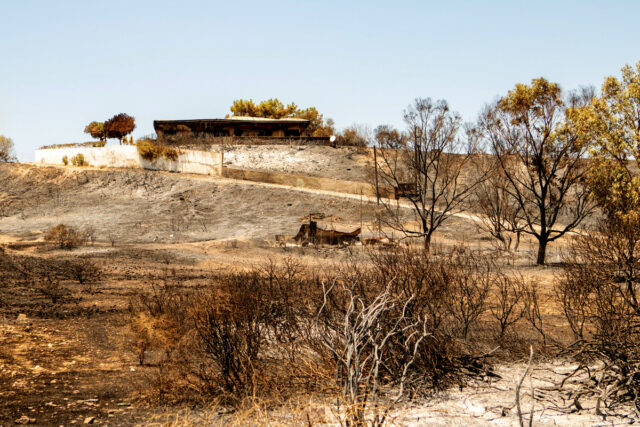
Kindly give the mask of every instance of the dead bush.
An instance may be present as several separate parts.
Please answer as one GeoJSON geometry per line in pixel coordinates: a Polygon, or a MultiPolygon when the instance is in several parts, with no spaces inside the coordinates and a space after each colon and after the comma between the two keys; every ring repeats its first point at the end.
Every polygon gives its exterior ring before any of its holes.
{"type": "Polygon", "coordinates": [[[526,283],[523,288],[522,293],[523,297],[523,316],[529,323],[534,330],[536,330],[542,339],[544,346],[547,342],[547,337],[543,322],[543,318],[541,308],[546,302],[540,294],[537,288],[537,283],[526,283]]]}
{"type": "Polygon", "coordinates": [[[480,336],[482,317],[488,317],[490,286],[498,279],[503,280],[505,292],[501,306],[495,308],[503,332],[515,324],[522,295],[514,296],[517,281],[510,281],[496,273],[494,260],[459,248],[444,256],[436,256],[425,251],[403,248],[370,252],[370,263],[346,264],[318,273],[292,259],[244,271],[211,274],[195,288],[189,289],[170,279],[133,299],[130,306],[130,321],[125,333],[125,341],[140,363],[154,360],[161,380],[154,384],[165,398],[212,397],[224,404],[237,408],[249,401],[285,401],[293,395],[320,390],[338,394],[348,423],[358,424],[365,418],[374,424],[384,422],[387,409],[404,400],[455,384],[462,385],[469,376],[484,376],[490,368],[484,361],[490,337],[480,336]]]}
{"type": "Polygon", "coordinates": [[[191,292],[186,292],[176,288],[172,283],[166,282],[162,285],[152,284],[150,292],[139,293],[129,301],[129,321],[124,331],[124,345],[135,353],[141,365],[145,363],[147,352],[153,349],[157,354],[159,362],[172,362],[171,358],[181,359],[183,351],[190,351],[186,342],[188,338],[188,332],[191,328],[187,312],[190,306],[191,292]]]}
{"type": "MultiPolygon", "coordinates": [[[[367,283],[377,283],[378,290],[383,283],[391,283],[393,295],[403,299],[412,298],[407,308],[407,315],[414,319],[424,319],[429,336],[423,341],[412,369],[420,373],[422,390],[428,390],[445,388],[453,383],[460,384],[466,375],[483,372],[487,366],[477,356],[486,352],[487,338],[477,339],[472,333],[487,310],[488,292],[496,274],[493,260],[458,247],[443,256],[437,256],[422,250],[413,250],[409,248],[399,248],[391,250],[379,250],[371,253],[373,268],[367,283]]],[[[390,345],[395,355],[387,361],[386,368],[395,376],[399,375],[406,353],[398,336],[399,343],[390,345]]],[[[489,339],[489,345],[495,347],[493,340],[489,339]]]]}
{"type": "MultiPolygon", "coordinates": [[[[568,349],[582,364],[580,369],[589,370],[594,360],[602,362],[597,383],[582,383],[574,394],[577,399],[585,395],[597,396],[604,407],[613,407],[624,402],[633,401],[639,404],[640,390],[640,308],[638,291],[640,287],[640,222],[634,216],[622,217],[614,215],[601,222],[596,230],[586,232],[575,238],[565,263],[564,272],[557,278],[556,297],[561,306],[576,340],[568,349]]],[[[595,373],[588,371],[595,379],[595,373]]]]}
{"type": "Polygon", "coordinates": [[[68,292],[66,288],[61,285],[61,281],[55,274],[45,273],[45,274],[34,276],[31,279],[33,287],[46,297],[50,299],[52,304],[57,304],[68,292]]]}
{"type": "Polygon", "coordinates": [[[310,301],[311,293],[308,288],[315,279],[302,276],[293,262],[280,267],[274,265],[244,273],[214,274],[207,279],[207,283],[195,290],[187,290],[175,285],[154,286],[153,291],[133,298],[130,307],[130,321],[125,331],[125,344],[136,353],[139,362],[144,363],[147,353],[154,352],[160,368],[166,374],[169,370],[179,379],[173,382],[173,390],[161,390],[166,396],[185,397],[187,390],[196,391],[198,396],[215,396],[221,403],[237,407],[248,399],[280,397],[298,390],[316,386],[314,375],[309,374],[309,370],[316,370],[323,362],[316,357],[316,362],[308,362],[315,346],[307,343],[313,339],[311,331],[314,308],[310,301]]]}
{"type": "Polygon", "coordinates": [[[415,376],[412,366],[417,360],[422,342],[431,335],[427,330],[426,320],[409,316],[408,309],[414,297],[409,297],[403,300],[393,295],[389,285],[370,301],[356,290],[360,287],[355,283],[341,283],[336,290],[336,279],[330,287],[323,287],[323,302],[316,319],[317,330],[325,345],[335,357],[335,380],[341,392],[344,408],[344,424],[349,426],[370,424],[374,426],[380,426],[384,424],[391,409],[402,399],[410,386],[415,386],[419,377],[415,376]],[[396,357],[398,346],[402,350],[401,365],[397,376],[389,376],[390,371],[384,369],[388,362],[396,357]],[[331,310],[330,297],[336,293],[341,293],[337,298],[345,303],[342,310],[331,310]],[[394,385],[392,393],[383,392],[383,386],[394,385]],[[382,397],[386,398],[383,404],[382,397]]]}
{"type": "Polygon", "coordinates": [[[524,282],[522,276],[514,277],[510,277],[500,273],[495,276],[495,286],[494,303],[490,308],[491,315],[498,321],[498,333],[497,337],[499,342],[503,342],[507,330],[514,327],[523,317],[525,313],[523,305],[523,296],[525,288],[524,282]]]}
{"type": "Polygon", "coordinates": [[[83,233],[69,226],[63,224],[59,224],[49,230],[45,236],[45,241],[52,242],[61,249],[67,249],[69,250],[81,245],[85,242],[85,237],[83,233]]]}
{"type": "Polygon", "coordinates": [[[90,293],[92,291],[92,285],[100,279],[101,271],[99,266],[89,258],[85,257],[79,257],[72,261],[67,261],[64,267],[68,275],[78,282],[80,285],[84,285],[90,293]]]}
{"type": "Polygon", "coordinates": [[[495,276],[493,259],[475,254],[469,250],[462,247],[456,247],[451,252],[448,259],[445,263],[445,279],[449,289],[446,300],[447,307],[454,321],[454,329],[461,338],[467,340],[470,328],[475,325],[479,318],[487,309],[486,301],[492,281],[495,276]]]}

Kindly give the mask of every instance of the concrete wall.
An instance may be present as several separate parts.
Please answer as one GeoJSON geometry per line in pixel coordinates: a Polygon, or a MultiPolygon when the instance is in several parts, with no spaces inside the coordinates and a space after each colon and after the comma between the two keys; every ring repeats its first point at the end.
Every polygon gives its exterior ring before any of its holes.
{"type": "Polygon", "coordinates": [[[175,161],[164,158],[160,158],[150,161],[141,158],[135,146],[124,145],[109,147],[79,147],[35,150],[35,163],[63,165],[62,159],[65,155],[71,163],[71,158],[81,153],[90,166],[95,166],[131,168],[138,168],[210,175],[220,175],[221,160],[220,153],[194,150],[181,150],[181,153],[175,161]]]}
{"type": "MultiPolygon", "coordinates": [[[[81,152],[90,166],[107,167],[134,168],[223,176],[228,178],[285,185],[296,187],[369,196],[375,196],[375,190],[372,185],[364,182],[352,181],[302,175],[222,167],[221,153],[215,152],[181,149],[181,153],[176,161],[160,158],[153,161],[148,161],[140,157],[135,146],[124,145],[109,147],[80,147],[37,150],[35,154],[35,163],[63,165],[62,157],[67,156],[70,163],[72,158],[81,152]]],[[[380,196],[391,198],[395,196],[393,188],[385,186],[379,186],[380,196]]]]}

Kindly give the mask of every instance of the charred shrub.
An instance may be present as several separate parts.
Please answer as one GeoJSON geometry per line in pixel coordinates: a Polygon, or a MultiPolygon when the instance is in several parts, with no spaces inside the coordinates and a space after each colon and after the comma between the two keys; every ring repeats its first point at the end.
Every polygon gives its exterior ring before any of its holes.
{"type": "Polygon", "coordinates": [[[83,244],[85,240],[83,233],[69,226],[63,224],[59,224],[49,230],[45,236],[45,241],[51,242],[61,249],[67,249],[69,250],[83,244]]]}
{"type": "Polygon", "coordinates": [[[87,257],[79,257],[74,260],[65,262],[64,268],[66,271],[67,275],[77,281],[80,285],[84,285],[90,293],[93,289],[93,284],[99,280],[101,275],[101,268],[93,261],[87,257]]]}
{"type": "Polygon", "coordinates": [[[561,306],[576,340],[570,347],[576,358],[584,363],[585,370],[589,361],[596,360],[604,362],[598,387],[585,383],[579,393],[599,395],[606,405],[612,405],[640,398],[640,301],[640,274],[640,222],[633,216],[612,216],[601,222],[596,230],[586,232],[575,238],[565,264],[564,272],[557,278],[556,297],[561,306]]]}
{"type": "Polygon", "coordinates": [[[186,289],[173,285],[154,286],[152,293],[138,295],[130,304],[130,321],[125,330],[125,344],[136,353],[139,362],[144,364],[149,355],[153,355],[165,379],[170,375],[175,380],[160,382],[159,394],[167,398],[190,398],[200,399],[204,396],[215,396],[223,404],[237,406],[249,399],[283,396],[298,390],[316,386],[315,379],[307,370],[315,363],[307,363],[312,352],[311,320],[315,311],[309,289],[315,278],[301,275],[301,271],[294,262],[285,261],[284,266],[270,265],[262,269],[209,276],[204,284],[195,289],[186,289]]]}

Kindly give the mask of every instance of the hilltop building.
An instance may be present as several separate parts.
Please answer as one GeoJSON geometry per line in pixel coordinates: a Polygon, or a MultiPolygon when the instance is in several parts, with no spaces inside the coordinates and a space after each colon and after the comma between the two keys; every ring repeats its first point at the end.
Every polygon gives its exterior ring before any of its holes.
{"type": "Polygon", "coordinates": [[[245,117],[233,117],[222,119],[182,120],[154,120],[154,129],[159,139],[167,139],[197,137],[249,137],[272,138],[304,138],[304,132],[310,124],[309,120],[294,118],[273,119],[269,118],[245,117]]]}

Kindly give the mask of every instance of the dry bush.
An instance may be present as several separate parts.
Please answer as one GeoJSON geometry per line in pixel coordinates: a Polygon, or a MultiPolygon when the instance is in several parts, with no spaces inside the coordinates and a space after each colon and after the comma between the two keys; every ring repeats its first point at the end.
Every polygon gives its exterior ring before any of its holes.
{"type": "Polygon", "coordinates": [[[81,285],[85,286],[88,292],[92,292],[93,288],[93,284],[99,280],[101,275],[101,270],[99,266],[89,258],[85,257],[79,257],[74,260],[66,262],[64,268],[66,270],[66,274],[75,280],[81,285]]]}
{"type": "Polygon", "coordinates": [[[151,293],[139,295],[132,300],[130,308],[131,318],[125,332],[125,342],[137,355],[142,364],[148,351],[153,351],[162,356],[159,365],[165,379],[169,376],[176,379],[172,383],[158,382],[159,393],[172,398],[200,396],[214,396],[223,404],[237,407],[254,398],[276,398],[304,389],[316,387],[317,371],[322,369],[321,357],[309,362],[314,345],[302,345],[312,339],[312,316],[316,309],[309,303],[313,280],[300,274],[294,262],[286,262],[284,267],[270,266],[245,273],[216,274],[209,277],[206,284],[195,290],[186,290],[173,285],[156,286],[151,293]]]}
{"type": "Polygon", "coordinates": [[[533,329],[537,331],[543,341],[543,345],[546,345],[547,341],[547,336],[544,325],[541,307],[545,306],[547,301],[540,294],[537,288],[537,283],[526,283],[523,287],[522,293],[524,310],[523,311],[523,315],[533,329]]]}
{"type": "Polygon", "coordinates": [[[152,285],[149,293],[140,293],[130,300],[128,310],[130,317],[130,321],[124,332],[125,345],[135,352],[141,365],[145,363],[146,354],[148,350],[154,350],[167,361],[182,350],[182,339],[186,338],[187,332],[190,326],[186,320],[191,293],[178,290],[172,283],[166,282],[162,285],[152,285]]]}
{"type": "Polygon", "coordinates": [[[426,318],[415,318],[408,311],[414,297],[401,299],[393,295],[390,284],[371,300],[357,291],[358,283],[342,283],[337,290],[335,280],[329,288],[323,287],[323,302],[316,319],[317,329],[325,345],[334,356],[336,382],[341,391],[344,408],[344,424],[349,426],[370,424],[377,427],[384,424],[390,411],[405,395],[407,387],[416,386],[418,378],[413,373],[412,367],[417,360],[421,345],[431,334],[427,330],[426,318]],[[384,369],[388,362],[398,356],[398,346],[402,349],[400,370],[396,373],[384,369]],[[338,310],[331,310],[336,292],[340,294],[337,298],[343,302],[338,310]],[[383,390],[392,385],[393,391],[383,390]]]}
{"type": "Polygon", "coordinates": [[[67,289],[62,286],[60,278],[54,274],[48,273],[32,276],[31,281],[33,287],[46,297],[50,299],[52,304],[56,304],[64,297],[68,294],[67,289]]]}
{"type": "MultiPolygon", "coordinates": [[[[372,252],[373,269],[368,283],[392,283],[393,294],[403,298],[414,297],[408,308],[408,314],[415,319],[424,319],[429,336],[422,344],[418,357],[412,368],[421,375],[423,390],[440,389],[463,382],[466,375],[480,374],[488,369],[481,360],[487,349],[492,349],[501,343],[495,340],[496,333],[487,334],[483,319],[488,313],[490,292],[494,283],[504,280],[504,276],[499,273],[493,258],[481,255],[459,247],[442,256],[432,255],[425,251],[402,248],[372,252]]],[[[387,362],[387,368],[397,373],[406,355],[402,345],[398,345],[394,357],[387,362]]],[[[512,324],[512,316],[509,312],[506,323],[512,324]]],[[[488,327],[493,328],[495,323],[490,323],[488,327]]]]}
{"type": "Polygon", "coordinates": [[[86,242],[85,237],[82,232],[79,231],[72,227],[63,224],[59,224],[48,231],[45,237],[45,241],[52,242],[61,249],[72,249],[86,242]]]}
{"type": "Polygon", "coordinates": [[[142,158],[149,161],[152,161],[162,157],[173,161],[177,160],[179,154],[179,150],[169,146],[161,144],[154,140],[148,139],[141,139],[136,142],[137,151],[142,158]]]}
{"type": "Polygon", "coordinates": [[[78,153],[77,155],[72,157],[70,160],[73,166],[87,166],[89,165],[87,161],[85,159],[83,154],[82,153],[78,153]]]}
{"type": "Polygon", "coordinates": [[[320,274],[291,259],[244,271],[211,274],[195,288],[183,288],[173,278],[132,299],[125,341],[142,364],[152,357],[158,369],[157,381],[153,385],[158,396],[168,399],[215,399],[222,404],[237,409],[256,401],[286,402],[303,394],[324,393],[338,397],[338,411],[346,424],[372,423],[383,424],[390,410],[403,401],[457,384],[462,385],[468,376],[485,376],[489,368],[484,362],[487,350],[495,346],[495,340],[515,325],[523,309],[519,279],[509,279],[497,272],[494,260],[458,247],[444,256],[403,248],[370,252],[370,263],[342,265],[320,274]],[[499,323],[482,320],[489,317],[489,302],[493,283],[501,283],[497,291],[502,297],[492,309],[499,323]],[[483,335],[486,323],[495,328],[495,333],[483,335]]]}
{"type": "Polygon", "coordinates": [[[470,329],[487,310],[487,298],[494,275],[495,266],[493,259],[476,254],[462,247],[457,247],[452,250],[446,263],[447,273],[445,279],[450,289],[447,294],[446,305],[455,322],[455,330],[462,339],[467,339],[470,329]]]}
{"type": "MultiPolygon", "coordinates": [[[[600,223],[597,230],[586,232],[575,238],[562,275],[558,278],[556,297],[562,308],[576,340],[570,347],[572,355],[582,362],[581,369],[589,369],[590,362],[600,361],[602,365],[596,382],[583,383],[576,393],[577,398],[583,395],[595,395],[606,408],[625,402],[633,401],[640,412],[640,306],[639,302],[640,278],[640,222],[633,217],[622,218],[614,215],[600,223]]],[[[591,371],[590,376],[597,377],[591,371]]]]}
{"type": "Polygon", "coordinates": [[[522,277],[510,277],[504,274],[498,273],[495,278],[494,282],[496,289],[493,301],[496,303],[489,308],[492,315],[498,322],[498,342],[503,343],[507,331],[512,328],[521,320],[525,313],[525,308],[523,305],[525,285],[522,277]]]}

